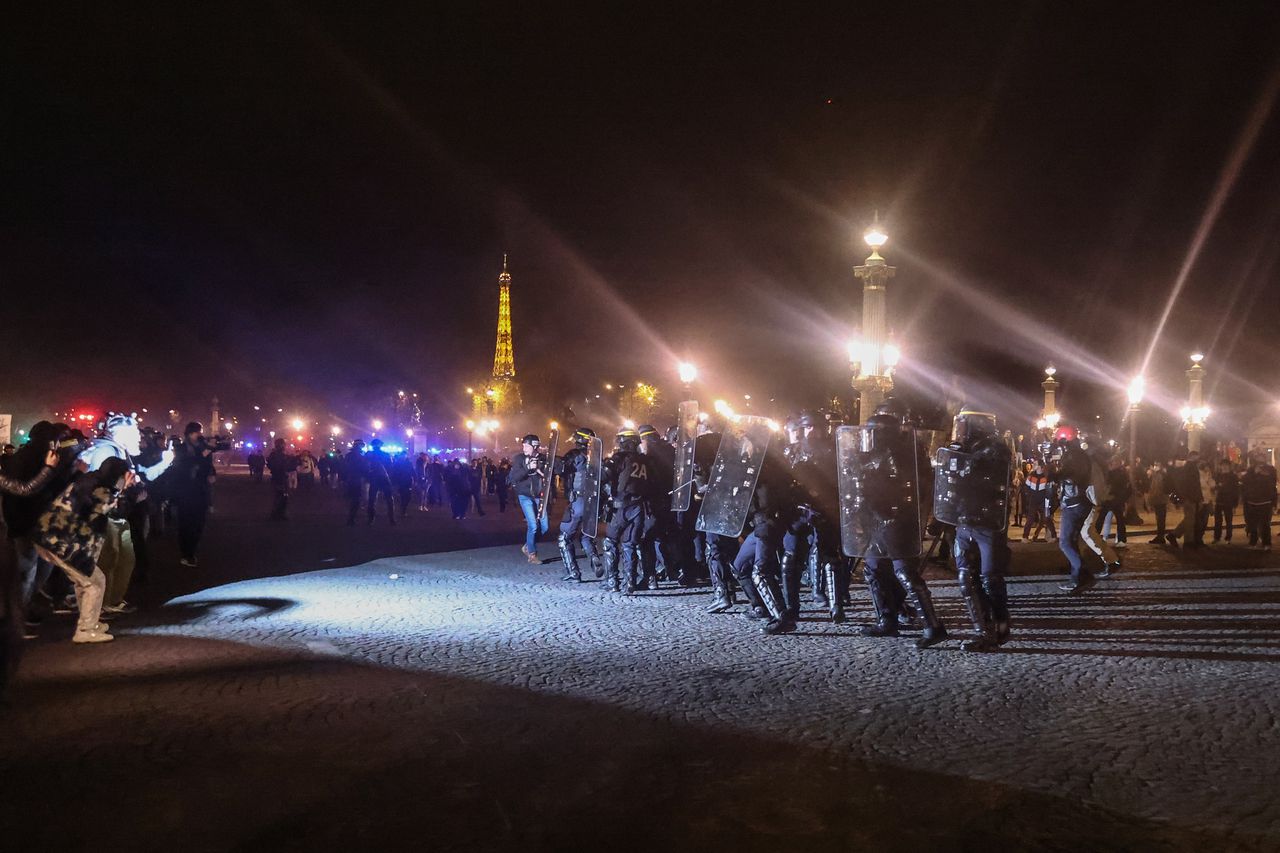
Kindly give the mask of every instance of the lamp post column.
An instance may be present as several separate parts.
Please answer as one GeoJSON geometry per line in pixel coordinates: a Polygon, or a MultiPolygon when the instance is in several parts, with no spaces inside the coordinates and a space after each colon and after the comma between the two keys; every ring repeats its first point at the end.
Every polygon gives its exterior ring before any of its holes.
{"type": "Polygon", "coordinates": [[[1206,412],[1203,400],[1203,385],[1204,369],[1202,365],[1203,355],[1196,353],[1191,356],[1192,367],[1185,372],[1189,381],[1188,414],[1186,420],[1187,442],[1188,452],[1199,452],[1201,448],[1201,437],[1205,427],[1205,418],[1206,412]]]}
{"type": "Polygon", "coordinates": [[[896,356],[887,359],[889,343],[887,329],[887,282],[895,274],[896,268],[888,265],[878,251],[887,241],[887,236],[880,226],[877,215],[875,222],[862,237],[872,251],[862,264],[854,268],[854,275],[863,282],[862,322],[859,341],[851,348],[850,357],[854,366],[852,386],[858,393],[859,421],[865,421],[893,387],[892,366],[886,361],[896,361],[896,356]]]}

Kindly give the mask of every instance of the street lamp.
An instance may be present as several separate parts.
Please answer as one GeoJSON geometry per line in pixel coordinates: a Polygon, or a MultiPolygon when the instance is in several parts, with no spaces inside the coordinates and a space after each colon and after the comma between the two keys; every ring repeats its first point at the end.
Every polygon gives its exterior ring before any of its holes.
{"type": "Polygon", "coordinates": [[[380,431],[383,427],[383,421],[376,418],[372,420],[372,427],[375,432],[380,431]]]}
{"type": "Polygon", "coordinates": [[[290,421],[295,431],[302,429],[304,425],[304,421],[300,418],[295,418],[290,421]]]}
{"type": "Polygon", "coordinates": [[[1041,384],[1044,394],[1044,400],[1041,420],[1037,422],[1037,426],[1043,429],[1055,429],[1060,417],[1056,408],[1056,392],[1061,383],[1056,378],[1057,369],[1051,364],[1044,369],[1044,379],[1041,384]]]}
{"type": "Polygon", "coordinates": [[[863,283],[862,315],[859,339],[850,343],[849,353],[853,376],[852,387],[858,392],[860,420],[862,413],[870,414],[893,387],[891,358],[895,363],[900,354],[895,348],[891,353],[887,324],[887,310],[886,297],[888,282],[895,274],[895,268],[886,264],[879,251],[888,241],[887,231],[881,226],[877,212],[874,223],[862,233],[862,240],[871,251],[862,264],[854,268],[855,277],[863,283]]]}
{"type": "Polygon", "coordinates": [[[1187,436],[1187,452],[1199,452],[1201,445],[1201,436],[1206,427],[1209,410],[1204,404],[1203,395],[1203,383],[1204,369],[1202,365],[1205,356],[1198,351],[1190,355],[1192,366],[1186,372],[1189,383],[1188,405],[1183,408],[1182,413],[1187,436]]]}
{"type": "Polygon", "coordinates": [[[474,420],[468,419],[465,424],[468,434],[468,461],[471,461],[473,454],[473,434],[477,425],[474,420]]]}
{"type": "Polygon", "coordinates": [[[1145,393],[1145,377],[1139,375],[1134,377],[1128,388],[1129,410],[1129,445],[1128,460],[1131,466],[1135,463],[1136,457],[1137,423],[1140,405],[1145,393]]]}

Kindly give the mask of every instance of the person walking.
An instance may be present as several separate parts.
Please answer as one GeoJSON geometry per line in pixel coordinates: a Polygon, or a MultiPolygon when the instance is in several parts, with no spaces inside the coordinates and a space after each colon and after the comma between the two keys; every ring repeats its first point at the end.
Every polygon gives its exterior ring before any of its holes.
{"type": "Polygon", "coordinates": [[[470,493],[470,500],[474,502],[476,514],[484,517],[485,513],[481,504],[481,496],[483,492],[483,477],[484,473],[483,462],[477,461],[471,467],[469,471],[470,493]]]}
{"type": "Polygon", "coordinates": [[[374,438],[370,443],[370,450],[365,456],[365,476],[368,482],[367,515],[367,523],[371,526],[375,520],[377,499],[380,494],[384,496],[387,509],[388,523],[393,526],[396,524],[391,473],[392,464],[390,455],[384,451],[382,439],[374,438]]]}
{"type": "Polygon", "coordinates": [[[505,513],[509,497],[509,481],[511,468],[511,464],[508,459],[504,458],[500,460],[496,469],[495,476],[495,488],[499,506],[499,513],[505,513]]]}
{"type": "Polygon", "coordinates": [[[1034,462],[1033,471],[1024,478],[1021,489],[1022,495],[1022,503],[1025,509],[1025,525],[1023,529],[1022,541],[1041,541],[1040,532],[1047,526],[1050,539],[1056,538],[1056,532],[1050,509],[1051,497],[1054,485],[1046,470],[1042,461],[1034,462]]]}
{"type": "Polygon", "coordinates": [[[289,475],[300,468],[300,461],[298,457],[288,453],[286,449],[286,442],[284,438],[276,438],[272,451],[266,463],[271,475],[271,480],[274,496],[273,508],[269,518],[274,521],[287,521],[287,506],[289,494],[289,475]]]}
{"type": "Polygon", "coordinates": [[[1239,479],[1233,468],[1232,463],[1224,459],[1218,463],[1215,476],[1216,494],[1214,505],[1214,523],[1213,544],[1225,540],[1229,545],[1233,536],[1235,511],[1240,501],[1240,490],[1239,479]]]}
{"type": "Polygon", "coordinates": [[[348,511],[347,526],[354,526],[356,517],[360,508],[366,477],[366,462],[364,456],[364,442],[360,439],[356,439],[342,461],[341,478],[344,495],[348,503],[348,511]]]}
{"type": "Polygon", "coordinates": [[[1200,541],[1199,521],[1201,507],[1204,500],[1199,473],[1199,452],[1191,451],[1182,465],[1172,471],[1171,481],[1174,492],[1180,501],[1183,516],[1178,526],[1165,537],[1168,544],[1176,546],[1181,538],[1185,549],[1199,547],[1200,541]]]}
{"type": "Polygon", "coordinates": [[[548,471],[545,457],[540,451],[540,438],[535,434],[528,434],[523,438],[522,449],[512,460],[510,483],[526,521],[526,537],[521,549],[530,563],[540,564],[536,549],[538,535],[547,533],[548,525],[545,517],[539,519],[541,504],[545,494],[548,471]]]}
{"type": "Polygon", "coordinates": [[[1148,477],[1148,484],[1146,494],[1146,503],[1155,516],[1156,532],[1149,544],[1160,544],[1165,541],[1167,512],[1169,500],[1169,480],[1163,464],[1158,462],[1153,464],[1148,477]]]}

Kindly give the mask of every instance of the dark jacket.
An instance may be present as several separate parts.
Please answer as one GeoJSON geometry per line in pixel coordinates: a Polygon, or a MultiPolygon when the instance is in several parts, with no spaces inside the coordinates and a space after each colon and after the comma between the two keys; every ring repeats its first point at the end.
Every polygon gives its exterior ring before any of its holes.
{"type": "Polygon", "coordinates": [[[537,498],[542,495],[545,476],[545,472],[539,462],[531,459],[522,452],[516,454],[512,461],[511,471],[508,479],[514,494],[537,498]]]}
{"type": "Polygon", "coordinates": [[[299,460],[297,456],[292,455],[281,449],[277,449],[272,451],[266,463],[271,472],[271,483],[278,488],[286,488],[288,483],[288,474],[298,468],[299,460]]]}
{"type": "Polygon", "coordinates": [[[1203,503],[1204,499],[1200,484],[1199,467],[1199,462],[1187,461],[1173,472],[1172,480],[1175,492],[1183,501],[1195,504],[1203,503]]]}
{"type": "Polygon", "coordinates": [[[1215,473],[1215,481],[1217,485],[1216,504],[1222,507],[1236,507],[1240,501],[1240,481],[1237,475],[1232,471],[1215,473]]]}
{"type": "Polygon", "coordinates": [[[1270,466],[1260,466],[1259,471],[1252,468],[1242,476],[1240,483],[1242,499],[1245,503],[1254,505],[1269,504],[1274,506],[1277,502],[1277,479],[1275,469],[1270,466]]]}
{"type": "Polygon", "coordinates": [[[211,493],[210,477],[214,476],[213,457],[212,450],[203,443],[195,446],[188,441],[184,441],[175,448],[175,459],[169,470],[170,477],[167,482],[172,490],[171,494],[177,502],[185,504],[208,503],[211,493]]]}

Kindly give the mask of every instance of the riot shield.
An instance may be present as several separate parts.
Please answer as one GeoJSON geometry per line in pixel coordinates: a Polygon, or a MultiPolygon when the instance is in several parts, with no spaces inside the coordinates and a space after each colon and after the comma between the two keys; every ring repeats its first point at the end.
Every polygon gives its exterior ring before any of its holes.
{"type": "Polygon", "coordinates": [[[690,508],[694,486],[694,451],[698,428],[698,401],[684,401],[679,404],[677,423],[678,431],[675,449],[674,480],[671,495],[671,511],[684,512],[690,508]]]}
{"type": "Polygon", "coordinates": [[[842,551],[848,557],[902,559],[918,558],[923,552],[923,514],[920,489],[922,461],[915,430],[908,428],[874,428],[863,426],[839,426],[836,436],[842,551]]]}
{"type": "Polygon", "coordinates": [[[543,479],[542,492],[540,496],[539,525],[545,525],[554,494],[554,475],[558,446],[559,430],[551,430],[546,467],[546,475],[543,479]]]}
{"type": "Polygon", "coordinates": [[[602,486],[603,441],[598,435],[589,438],[583,463],[585,467],[583,482],[583,534],[593,539],[598,535],[600,503],[602,486]]]}
{"type": "Polygon", "coordinates": [[[723,432],[696,524],[697,530],[721,536],[738,537],[743,531],[755,489],[773,432],[767,418],[756,416],[742,416],[730,422],[723,432]]]}
{"type": "Polygon", "coordinates": [[[953,525],[963,525],[986,530],[1004,531],[1008,523],[1009,487],[1011,480],[1011,456],[980,456],[944,447],[937,450],[937,469],[934,484],[934,501],[933,514],[939,521],[953,525]]]}

